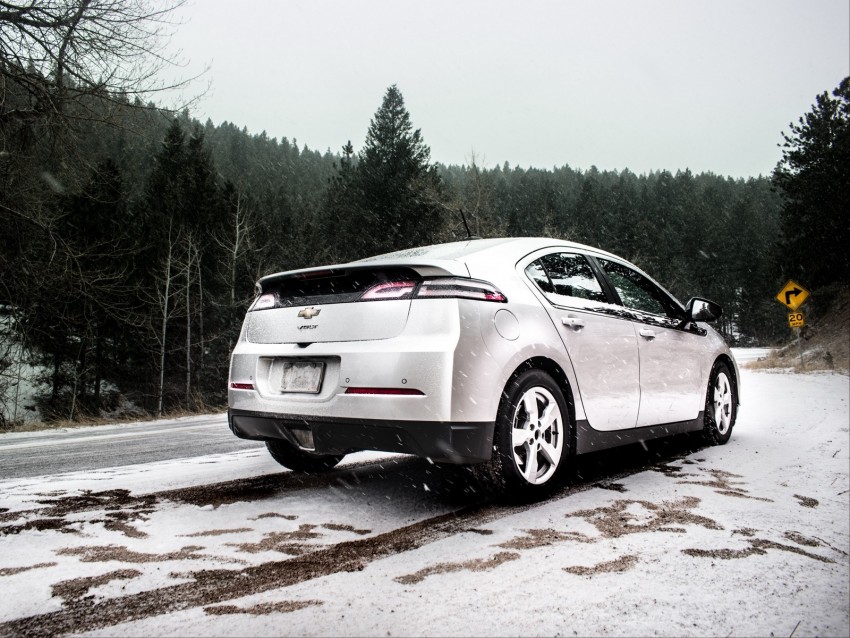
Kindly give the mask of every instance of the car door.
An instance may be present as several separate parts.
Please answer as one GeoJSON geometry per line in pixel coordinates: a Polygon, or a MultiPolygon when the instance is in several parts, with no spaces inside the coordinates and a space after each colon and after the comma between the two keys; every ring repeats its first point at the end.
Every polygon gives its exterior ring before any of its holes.
{"type": "Polygon", "coordinates": [[[644,275],[626,264],[597,256],[596,261],[603,271],[622,304],[629,312],[637,337],[640,366],[640,406],[637,422],[638,427],[684,421],[695,419],[702,408],[703,381],[701,376],[705,331],[685,319],[684,309],[665,291],[644,275]]]}
{"type": "Polygon", "coordinates": [[[577,252],[557,251],[538,256],[525,269],[526,274],[546,299],[544,305],[557,328],[571,360],[578,384],[578,397],[581,401],[589,424],[593,429],[610,431],[635,427],[637,420],[640,396],[638,345],[634,329],[629,321],[623,319],[621,308],[614,304],[611,293],[606,290],[587,257],[577,252]]]}

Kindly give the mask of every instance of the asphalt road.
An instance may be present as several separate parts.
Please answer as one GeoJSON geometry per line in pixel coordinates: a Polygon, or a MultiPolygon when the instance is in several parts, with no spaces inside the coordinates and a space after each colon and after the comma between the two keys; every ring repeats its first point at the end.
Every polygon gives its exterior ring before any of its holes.
{"type": "Polygon", "coordinates": [[[231,452],[254,447],[262,447],[263,443],[238,439],[230,431],[224,414],[129,424],[0,435],[0,479],[23,478],[98,469],[231,452]]]}

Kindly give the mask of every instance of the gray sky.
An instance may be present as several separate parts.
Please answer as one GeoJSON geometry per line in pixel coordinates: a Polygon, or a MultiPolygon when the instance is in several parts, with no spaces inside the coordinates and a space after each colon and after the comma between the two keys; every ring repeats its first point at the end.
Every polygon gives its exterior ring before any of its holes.
{"type": "Polygon", "coordinates": [[[286,137],[312,149],[338,151],[349,138],[358,151],[388,85],[398,84],[415,127],[421,129],[434,161],[467,165],[473,157],[484,168],[508,161],[513,166],[548,168],[568,164],[574,168],[629,169],[639,174],[657,169],[704,171],[740,177],[770,174],[780,157],[781,133],[809,109],[817,93],[833,90],[850,71],[850,2],[846,0],[519,0],[515,1],[451,0],[192,0],[178,15],[185,21],[172,40],[189,62],[188,72],[209,66],[210,89],[192,113],[217,124],[225,120],[277,138],[286,137]]]}

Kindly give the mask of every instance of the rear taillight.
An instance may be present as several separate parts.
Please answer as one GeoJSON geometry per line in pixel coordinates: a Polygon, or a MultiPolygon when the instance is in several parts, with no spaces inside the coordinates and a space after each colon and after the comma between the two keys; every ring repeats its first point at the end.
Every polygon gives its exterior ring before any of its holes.
{"type": "Polygon", "coordinates": [[[359,301],[368,301],[398,299],[410,298],[415,290],[417,283],[414,281],[397,281],[395,282],[383,282],[371,287],[360,297],[359,301]]]}
{"type": "Polygon", "coordinates": [[[421,298],[460,298],[504,303],[508,302],[503,293],[490,283],[479,280],[460,278],[436,278],[423,280],[414,297],[421,298]]]}
{"type": "Polygon", "coordinates": [[[504,303],[508,301],[502,292],[490,283],[478,280],[454,277],[426,279],[418,283],[410,280],[391,282],[383,282],[370,288],[360,297],[358,301],[370,301],[415,298],[461,298],[504,303]]]}
{"type": "Polygon", "coordinates": [[[258,311],[275,308],[298,306],[320,306],[337,303],[362,302],[435,298],[445,298],[468,299],[502,303],[508,302],[505,295],[493,285],[485,281],[461,277],[434,277],[421,280],[403,277],[386,280],[374,284],[374,279],[357,290],[358,281],[351,278],[337,282],[332,278],[320,278],[317,274],[307,273],[316,277],[315,284],[298,283],[290,286],[291,290],[286,290],[286,286],[280,285],[284,290],[260,291],[248,311],[258,311]]]}

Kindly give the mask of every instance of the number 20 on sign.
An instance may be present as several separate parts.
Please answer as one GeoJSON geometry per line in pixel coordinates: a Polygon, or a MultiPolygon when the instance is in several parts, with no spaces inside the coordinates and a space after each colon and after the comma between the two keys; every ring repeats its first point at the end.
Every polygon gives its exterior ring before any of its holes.
{"type": "Polygon", "coordinates": [[[799,328],[805,326],[804,318],[804,314],[801,312],[793,312],[788,314],[789,327],[794,328],[799,328]]]}

